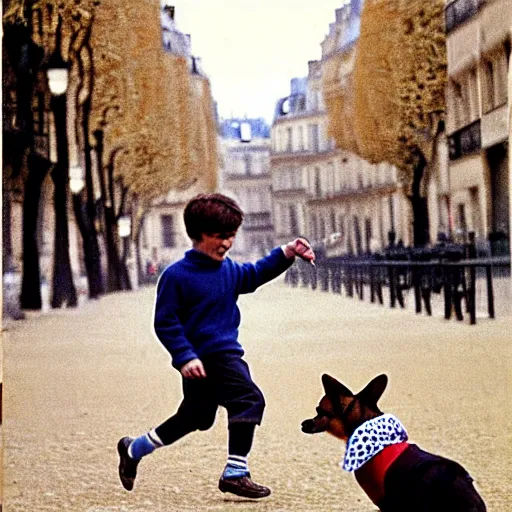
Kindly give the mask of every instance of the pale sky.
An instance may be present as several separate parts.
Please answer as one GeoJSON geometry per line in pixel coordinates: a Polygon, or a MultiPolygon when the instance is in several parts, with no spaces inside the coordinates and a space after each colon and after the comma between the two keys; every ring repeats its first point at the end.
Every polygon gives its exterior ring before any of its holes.
{"type": "Polygon", "coordinates": [[[218,104],[219,115],[224,118],[234,116],[263,117],[271,124],[275,104],[278,99],[289,94],[290,78],[307,75],[307,61],[321,59],[321,43],[335,19],[335,10],[347,1],[345,0],[173,0],[162,1],[175,7],[175,20],[179,30],[191,35],[193,55],[201,57],[203,68],[210,79],[214,98],[218,104]]]}

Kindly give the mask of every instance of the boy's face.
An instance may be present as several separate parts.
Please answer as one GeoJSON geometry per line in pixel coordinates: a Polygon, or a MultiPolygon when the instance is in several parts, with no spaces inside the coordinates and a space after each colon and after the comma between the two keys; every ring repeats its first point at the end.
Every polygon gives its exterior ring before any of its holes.
{"type": "Polygon", "coordinates": [[[205,254],[216,261],[222,261],[232,246],[237,231],[232,231],[230,232],[203,234],[201,240],[195,241],[193,245],[195,249],[205,254]]]}

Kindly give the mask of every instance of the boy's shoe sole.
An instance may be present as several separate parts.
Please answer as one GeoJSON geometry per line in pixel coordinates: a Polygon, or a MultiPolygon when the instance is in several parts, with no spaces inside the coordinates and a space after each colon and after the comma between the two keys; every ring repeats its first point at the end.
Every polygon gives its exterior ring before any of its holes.
{"type": "Polygon", "coordinates": [[[133,489],[137,471],[138,460],[132,459],[128,454],[128,448],[133,439],[133,438],[127,436],[120,439],[117,445],[117,450],[120,458],[119,467],[119,476],[124,489],[130,491],[133,489]]]}
{"type": "Polygon", "coordinates": [[[267,487],[255,483],[247,476],[227,479],[221,477],[219,481],[219,490],[224,493],[228,492],[243,497],[256,499],[266,497],[271,494],[271,490],[267,487]]]}

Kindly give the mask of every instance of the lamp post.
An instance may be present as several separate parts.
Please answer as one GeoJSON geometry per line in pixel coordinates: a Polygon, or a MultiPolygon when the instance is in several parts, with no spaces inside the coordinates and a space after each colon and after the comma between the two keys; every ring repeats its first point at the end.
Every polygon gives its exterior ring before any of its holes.
{"type": "Polygon", "coordinates": [[[121,289],[131,290],[132,288],[130,277],[130,274],[128,270],[128,262],[127,262],[130,250],[131,222],[131,217],[128,215],[124,215],[119,218],[117,223],[118,227],[118,233],[123,242],[123,251],[121,259],[121,279],[124,280],[124,285],[121,289]]]}
{"type": "Polygon", "coordinates": [[[125,215],[122,215],[118,220],[118,230],[119,236],[125,240],[130,236],[131,232],[131,220],[129,216],[125,215]]]}
{"type": "Polygon", "coordinates": [[[84,174],[82,167],[78,166],[72,166],[69,170],[69,184],[70,190],[74,196],[75,195],[79,194],[83,189],[85,185],[84,174]]]}
{"type": "Polygon", "coordinates": [[[57,308],[62,306],[75,307],[77,303],[77,296],[74,284],[69,254],[69,236],[67,202],[67,191],[69,176],[69,159],[67,129],[67,99],[66,94],[69,77],[68,65],[62,58],[60,51],[60,25],[57,32],[56,50],[49,60],[47,66],[47,74],[49,87],[52,94],[51,105],[54,119],[57,151],[57,161],[51,174],[54,186],[55,232],[53,278],[53,292],[51,302],[52,307],[57,308]]]}

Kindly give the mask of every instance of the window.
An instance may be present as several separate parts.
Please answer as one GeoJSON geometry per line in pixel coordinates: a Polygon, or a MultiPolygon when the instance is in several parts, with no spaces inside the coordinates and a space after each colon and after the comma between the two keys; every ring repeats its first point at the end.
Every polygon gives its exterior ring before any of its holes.
{"type": "Polygon", "coordinates": [[[327,173],[329,184],[329,193],[334,196],[335,188],[335,170],[333,162],[329,162],[328,165],[327,169],[327,173]]]}
{"type": "Polygon", "coordinates": [[[326,223],[324,217],[321,217],[320,220],[320,238],[322,239],[326,238],[327,235],[326,230],[326,223]]]}
{"type": "Polygon", "coordinates": [[[462,236],[464,239],[466,238],[467,230],[466,212],[465,208],[465,204],[460,203],[462,204],[458,204],[457,208],[458,218],[458,228],[459,232],[458,234],[462,236]]]}
{"type": "Polygon", "coordinates": [[[304,130],[303,126],[299,126],[298,129],[298,135],[299,139],[298,143],[299,145],[298,147],[299,151],[304,151],[305,148],[304,143],[304,130]]]}
{"type": "Polygon", "coordinates": [[[292,151],[292,128],[290,127],[286,129],[287,133],[287,151],[290,152],[292,151]]]}
{"type": "Polygon", "coordinates": [[[478,85],[476,69],[472,68],[469,73],[468,78],[469,107],[469,121],[471,122],[480,117],[479,111],[478,98],[478,85]]]}
{"type": "Polygon", "coordinates": [[[174,224],[174,220],[172,215],[162,215],[161,218],[162,238],[163,246],[166,248],[171,248],[175,247],[175,239],[174,224]]]}
{"type": "Polygon", "coordinates": [[[312,234],[312,239],[317,241],[318,237],[317,222],[317,218],[315,214],[312,214],[311,219],[311,223],[310,230],[312,234]]]}
{"type": "Polygon", "coordinates": [[[489,60],[485,62],[484,70],[485,80],[485,111],[488,112],[495,107],[495,88],[494,65],[492,61],[489,60]]]}
{"type": "Polygon", "coordinates": [[[292,188],[296,190],[301,189],[302,189],[302,169],[300,168],[293,168],[291,172],[292,172],[292,188]]]}
{"type": "Polygon", "coordinates": [[[289,208],[290,230],[290,234],[293,236],[298,236],[299,234],[299,229],[297,213],[296,208],[294,205],[290,205],[289,208]]]}
{"type": "Polygon", "coordinates": [[[340,234],[342,239],[345,235],[345,219],[344,215],[340,215],[339,217],[338,224],[338,231],[340,234]]]}
{"type": "Polygon", "coordinates": [[[250,142],[252,134],[251,133],[251,127],[250,123],[246,122],[242,122],[240,125],[240,138],[241,142],[250,142]]]}
{"type": "Polygon", "coordinates": [[[315,168],[315,193],[317,197],[321,197],[322,193],[321,185],[320,170],[319,168],[315,168]]]}
{"type": "Polygon", "coordinates": [[[246,175],[250,175],[252,170],[252,165],[251,167],[252,162],[251,159],[251,155],[248,153],[247,152],[244,156],[244,172],[246,175]]]}
{"type": "Polygon", "coordinates": [[[309,125],[310,150],[314,152],[319,152],[319,128],[317,124],[311,124],[309,125]]]}

